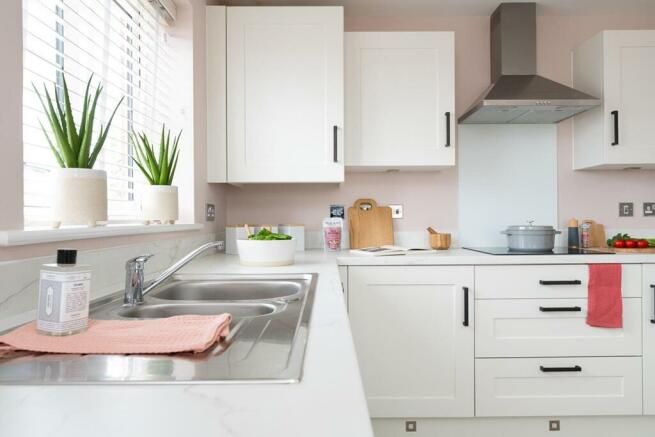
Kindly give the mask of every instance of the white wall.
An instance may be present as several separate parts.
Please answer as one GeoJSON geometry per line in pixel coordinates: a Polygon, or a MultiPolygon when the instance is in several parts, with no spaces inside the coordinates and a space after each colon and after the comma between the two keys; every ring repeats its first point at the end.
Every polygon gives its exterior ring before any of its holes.
{"type": "Polygon", "coordinates": [[[499,233],[509,225],[525,224],[529,220],[534,220],[535,225],[557,225],[557,133],[555,125],[460,125],[459,134],[459,243],[463,246],[506,246],[506,237],[499,233]]]}

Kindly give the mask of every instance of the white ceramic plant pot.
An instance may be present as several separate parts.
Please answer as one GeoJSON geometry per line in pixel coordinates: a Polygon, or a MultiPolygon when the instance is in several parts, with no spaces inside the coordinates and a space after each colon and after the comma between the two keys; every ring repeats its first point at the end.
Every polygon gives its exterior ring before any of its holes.
{"type": "Polygon", "coordinates": [[[142,193],[142,211],[144,220],[151,222],[157,221],[161,223],[174,223],[178,218],[179,213],[178,206],[178,187],[166,185],[146,185],[142,193]]]}
{"type": "Polygon", "coordinates": [[[107,173],[103,170],[72,168],[58,168],[52,172],[53,202],[53,213],[54,227],[58,227],[62,224],[85,224],[89,226],[96,226],[97,222],[107,221],[107,173]]]}

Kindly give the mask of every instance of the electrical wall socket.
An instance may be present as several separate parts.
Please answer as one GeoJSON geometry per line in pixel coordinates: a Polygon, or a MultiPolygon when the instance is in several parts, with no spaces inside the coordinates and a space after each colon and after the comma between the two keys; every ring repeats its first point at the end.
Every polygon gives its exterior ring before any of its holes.
{"type": "Polygon", "coordinates": [[[206,203],[206,221],[215,221],[216,215],[216,211],[215,206],[214,204],[206,203]]]}
{"type": "Polygon", "coordinates": [[[631,202],[620,202],[619,205],[619,217],[632,217],[634,214],[634,204],[631,202]]]}
{"type": "Polygon", "coordinates": [[[549,431],[560,431],[560,420],[550,420],[549,423],[549,431]]]}
{"type": "Polygon", "coordinates": [[[643,215],[644,217],[655,216],[655,202],[644,202],[643,205],[643,215]]]}
{"type": "Polygon", "coordinates": [[[397,219],[402,219],[403,217],[403,205],[395,204],[397,205],[389,205],[392,211],[392,218],[397,219]]]}

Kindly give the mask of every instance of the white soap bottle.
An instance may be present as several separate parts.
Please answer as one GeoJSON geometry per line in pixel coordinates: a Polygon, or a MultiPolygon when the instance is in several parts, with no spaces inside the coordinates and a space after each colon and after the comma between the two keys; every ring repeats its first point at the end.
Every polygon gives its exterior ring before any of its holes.
{"type": "Polygon", "coordinates": [[[77,251],[73,249],[58,249],[57,254],[57,262],[53,264],[44,264],[40,273],[37,324],[38,332],[45,335],[64,336],[81,332],[87,329],[88,321],[91,275],[91,266],[76,264],[77,251]]]}

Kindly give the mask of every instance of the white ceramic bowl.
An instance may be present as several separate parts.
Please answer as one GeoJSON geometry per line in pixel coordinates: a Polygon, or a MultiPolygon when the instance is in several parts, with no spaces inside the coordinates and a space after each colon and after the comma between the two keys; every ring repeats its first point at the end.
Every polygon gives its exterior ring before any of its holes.
{"type": "Polygon", "coordinates": [[[237,240],[237,246],[241,264],[249,266],[283,266],[293,264],[295,259],[296,244],[296,240],[292,238],[289,240],[237,240]]]}

